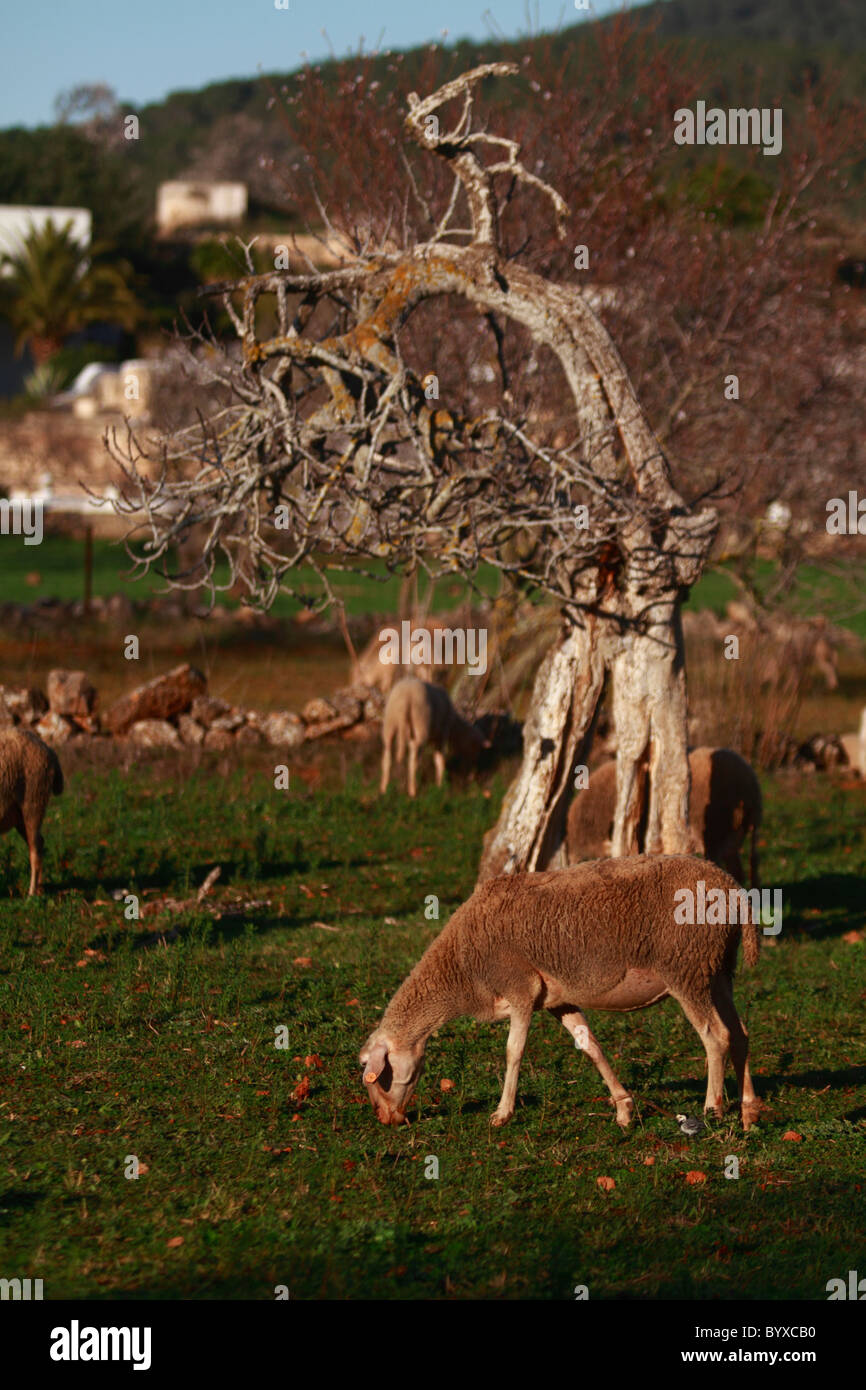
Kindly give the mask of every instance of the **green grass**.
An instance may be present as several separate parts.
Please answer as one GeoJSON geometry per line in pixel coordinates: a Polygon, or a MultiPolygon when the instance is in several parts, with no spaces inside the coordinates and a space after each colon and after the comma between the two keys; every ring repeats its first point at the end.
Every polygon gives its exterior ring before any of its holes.
{"type": "MultiPolygon", "coordinates": [[[[804,563],[798,566],[795,583],[784,605],[791,613],[802,616],[825,616],[831,621],[854,632],[866,640],[866,605],[863,598],[863,561],[849,560],[828,566],[804,563]]],[[[685,607],[693,610],[710,609],[722,616],[728,602],[740,596],[738,588],[724,566],[713,566],[706,571],[692,591],[685,607]]],[[[777,576],[777,564],[767,559],[758,559],[754,568],[754,582],[758,594],[764,594],[777,576]]]]}
{"type": "MultiPolygon", "coordinates": [[[[39,546],[26,546],[23,540],[13,536],[3,537],[3,601],[30,603],[44,596],[68,601],[84,598],[84,542],[66,535],[48,534],[39,546]]],[[[133,566],[121,542],[95,537],[93,544],[92,592],[96,596],[107,596],[124,591],[132,601],[146,600],[166,589],[165,581],[155,571],[130,583],[133,566]]],[[[344,599],[349,615],[396,611],[403,577],[388,574],[382,562],[373,559],[368,563],[369,574],[334,573],[331,586],[344,599]]],[[[432,611],[449,611],[472,596],[468,584],[458,576],[437,581],[432,611]]],[[[299,590],[312,599],[318,599],[323,591],[313,570],[302,566],[293,580],[299,590]]],[[[493,566],[483,565],[476,576],[476,584],[483,594],[496,594],[500,576],[493,566]]],[[[281,592],[270,611],[277,617],[293,617],[304,605],[290,595],[281,592]]],[[[239,603],[222,593],[217,596],[219,602],[234,608],[239,603]]],[[[216,582],[225,582],[229,571],[224,567],[217,569],[216,582]]],[[[426,587],[422,576],[419,587],[422,596],[426,587]]]]}
{"type": "MultiPolygon", "coordinates": [[[[39,547],[27,546],[18,537],[3,537],[3,600],[26,604],[43,597],[72,600],[84,597],[84,541],[66,535],[48,534],[39,547]]],[[[823,614],[866,638],[866,607],[863,603],[863,562],[852,561],[830,567],[806,564],[799,566],[797,582],[788,602],[793,613],[823,614]]],[[[130,583],[131,563],[120,542],[96,537],[93,546],[93,594],[101,597],[124,591],[132,600],[142,600],[165,590],[165,583],[156,572],[130,583]]],[[[389,575],[380,561],[369,561],[370,574],[333,573],[332,582],[335,591],[342,596],[350,615],[397,611],[402,577],[389,575]]],[[[708,607],[721,615],[727,602],[738,595],[738,588],[722,566],[709,569],[692,591],[686,607],[699,610],[708,607]]],[[[473,596],[465,580],[457,576],[437,582],[432,603],[433,612],[447,612],[473,596]]],[[[500,576],[493,566],[481,565],[475,580],[482,594],[496,595],[500,576]]],[[[271,611],[276,617],[294,617],[303,605],[287,594],[280,594],[271,611]]],[[[321,592],[314,571],[304,567],[295,581],[304,593],[315,599],[321,592]]],[[[754,576],[759,591],[768,586],[777,571],[773,561],[758,560],[754,576]]],[[[237,601],[220,594],[217,601],[237,608],[237,601]]],[[[426,586],[422,575],[419,589],[423,596],[426,586]]]]}
{"type": "Polygon", "coordinates": [[[0,838],[0,1015],[3,1083],[0,1089],[0,1226],[4,1276],[43,1277],[46,1297],[273,1298],[275,1285],[287,1285],[293,1298],[571,1298],[575,1284],[588,1284],[591,1297],[824,1299],[826,1283],[862,1258],[866,1111],[866,943],[842,939],[864,925],[864,793],[820,778],[767,780],[764,883],[784,888],[785,923],[778,945],[737,978],[737,999],[751,1032],[756,1085],[769,1107],[759,1128],[744,1136],[733,1113],[695,1143],[678,1134],[675,1112],[700,1113],[705,1061],[698,1039],[673,1002],[630,1017],[594,1014],[600,1039],[638,1106],[633,1132],[623,1138],[596,1072],[550,1017],[534,1019],[514,1119],[503,1131],[489,1128],[503,1073],[505,1028],[462,1019],[431,1040],[412,1127],[392,1132],[377,1124],[359,1083],[356,1053],[396,986],[473,884],[482,834],[495,815],[504,782],[425,790],[413,806],[399,792],[379,801],[365,773],[293,765],[292,791],[275,792],[268,755],[239,768],[206,761],[167,778],[162,764],[74,771],[46,817],[48,896],[33,904],[21,899],[26,861],[18,839],[0,838]],[[146,904],[191,895],[215,862],[224,867],[213,898],[269,900],[269,904],[215,920],[198,908],[126,921],[112,891],[130,888],[146,904]],[[424,920],[424,901],[432,893],[441,901],[440,921],[424,920]],[[128,1154],[148,1166],[136,1181],[123,1177],[128,1154]],[[740,1160],[739,1180],[724,1178],[727,1154],[740,1160]],[[274,1048],[275,1027],[288,1026],[289,1050],[274,1048]],[[425,1178],[428,1155],[439,1159],[439,1179],[425,1178]],[[615,1179],[611,1193],[599,1191],[599,1176],[615,1179]]]}

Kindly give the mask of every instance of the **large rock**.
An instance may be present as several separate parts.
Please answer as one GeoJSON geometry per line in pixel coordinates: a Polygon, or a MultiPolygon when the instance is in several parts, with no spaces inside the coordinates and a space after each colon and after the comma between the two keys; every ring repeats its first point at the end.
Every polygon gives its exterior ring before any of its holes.
{"type": "Polygon", "coordinates": [[[199,746],[203,743],[205,735],[205,728],[189,715],[181,714],[178,718],[177,726],[182,743],[186,746],[199,746]]]}
{"type": "Polygon", "coordinates": [[[106,713],[103,719],[104,726],[117,736],[127,733],[135,723],[145,720],[157,720],[164,721],[187,711],[196,697],[205,693],[206,680],[203,674],[188,664],[184,664],[136,689],[118,700],[106,713]]]}
{"type": "Polygon", "coordinates": [[[0,694],[3,698],[13,718],[24,724],[33,725],[48,709],[48,702],[44,694],[41,690],[33,688],[16,688],[0,686],[0,694]]]}
{"type": "Polygon", "coordinates": [[[226,714],[218,716],[211,723],[211,728],[224,731],[233,732],[241,727],[245,721],[245,716],[244,712],[238,709],[230,709],[226,714]]]}
{"type": "Polygon", "coordinates": [[[54,746],[64,744],[77,733],[77,728],[70,720],[55,712],[49,712],[41,717],[34,727],[36,733],[47,743],[54,746]]]}
{"type": "Polygon", "coordinates": [[[183,746],[177,729],[166,720],[154,719],[143,719],[135,722],[128,731],[128,738],[130,742],[139,747],[178,749],[183,746]]]}
{"type": "Polygon", "coordinates": [[[264,734],[258,725],[247,723],[239,728],[234,736],[235,743],[242,746],[259,746],[263,744],[265,740],[264,734]]]}
{"type": "Polygon", "coordinates": [[[335,705],[322,697],[316,697],[307,702],[301,712],[301,717],[306,724],[317,724],[333,720],[337,713],[335,705]]]}
{"type": "Polygon", "coordinates": [[[219,729],[212,726],[206,733],[204,739],[204,748],[210,750],[223,751],[234,747],[234,738],[231,732],[225,729],[219,729]]]}
{"type": "Polygon", "coordinates": [[[364,700],[350,689],[338,691],[330,697],[330,703],[334,706],[337,716],[343,719],[346,724],[354,723],[363,717],[364,700]]]}
{"type": "Polygon", "coordinates": [[[305,739],[310,740],[323,737],[329,734],[343,731],[352,726],[362,719],[364,712],[364,702],[348,688],[336,692],[327,700],[312,700],[304,707],[303,716],[306,722],[305,739]],[[322,717],[313,719],[313,713],[322,717]]]}
{"type": "Polygon", "coordinates": [[[289,712],[275,712],[259,717],[259,725],[268,743],[273,747],[286,748],[295,748],[304,742],[304,725],[297,715],[289,712]]]}
{"type": "Polygon", "coordinates": [[[189,710],[190,716],[206,728],[210,727],[215,720],[229,715],[232,708],[226,701],[210,695],[200,695],[193,700],[189,710]]]}
{"type": "Polygon", "coordinates": [[[56,669],[49,673],[47,683],[47,692],[49,707],[52,712],[72,718],[91,716],[95,707],[97,696],[95,689],[84,671],[56,669]]]}

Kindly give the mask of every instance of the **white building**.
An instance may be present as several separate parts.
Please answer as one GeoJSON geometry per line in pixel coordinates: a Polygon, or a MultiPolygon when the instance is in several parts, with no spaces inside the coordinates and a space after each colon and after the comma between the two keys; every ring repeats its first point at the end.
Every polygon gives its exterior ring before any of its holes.
{"type": "Polygon", "coordinates": [[[236,223],[244,219],[247,211],[247,186],[241,182],[179,181],[163,182],[158,188],[156,218],[159,232],[166,232],[182,226],[192,226],[209,223],[236,223]]]}
{"type": "Polygon", "coordinates": [[[71,222],[71,236],[83,249],[90,245],[92,233],[92,215],[89,209],[72,207],[45,207],[21,205],[0,205],[0,255],[17,255],[30,235],[50,224],[59,230],[71,222]]]}

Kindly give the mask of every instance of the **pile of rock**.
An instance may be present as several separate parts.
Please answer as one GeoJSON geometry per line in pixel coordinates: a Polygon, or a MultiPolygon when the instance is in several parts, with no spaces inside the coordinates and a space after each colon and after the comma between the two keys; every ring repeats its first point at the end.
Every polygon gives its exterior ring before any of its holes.
{"type": "Polygon", "coordinates": [[[28,726],[54,747],[80,737],[121,739],[139,747],[177,749],[190,746],[223,751],[236,746],[265,746],[292,749],[305,742],[333,734],[346,734],[381,714],[382,700],[378,693],[359,686],[337,692],[329,699],[313,699],[298,714],[286,711],[265,713],[239,708],[208,694],[205,675],[186,663],[124,695],[100,715],[97,692],[83,671],[54,670],[48,676],[47,689],[0,687],[0,724],[28,726]]]}

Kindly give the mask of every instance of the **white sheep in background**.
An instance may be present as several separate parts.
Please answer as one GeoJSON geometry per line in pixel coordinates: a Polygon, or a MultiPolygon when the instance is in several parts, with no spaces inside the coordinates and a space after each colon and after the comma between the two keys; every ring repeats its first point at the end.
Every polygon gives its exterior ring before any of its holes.
{"type": "Polygon", "coordinates": [[[63,789],[63,774],[55,752],[32,731],[17,727],[0,729],[0,834],[15,828],[28,845],[31,870],[29,895],[33,896],[42,889],[44,843],[40,829],[51,794],[60,795],[63,789]]]}
{"type": "Polygon", "coordinates": [[[444,688],[412,677],[406,677],[393,686],[386,702],[382,728],[383,749],[380,788],[382,795],[386,791],[391,774],[392,750],[395,739],[397,746],[397,761],[401,766],[408,746],[408,789],[410,798],[417,794],[417,762],[419,750],[428,742],[432,745],[437,786],[442,784],[445,768],[445,747],[466,764],[474,766],[482,749],[490,746],[489,742],[475,725],[470,724],[458,714],[444,688]]]}
{"type": "Polygon", "coordinates": [[[533,1012],[544,1007],[560,1020],[593,1061],[611,1093],[619,1125],[629,1126],[634,1104],[587,1026],[584,1009],[631,1012],[673,996],[701,1038],[709,1068],[705,1109],[723,1113],[725,1062],[730,1048],[737,1078],[745,1130],[756,1120],[759,1108],[749,1071],[747,1034],[735,1009],[732,983],[740,937],[749,966],[758,961],[759,939],[754,923],[679,925],[674,918],[677,890],[721,889],[730,905],[730,891],[745,895],[730,876],[709,862],[688,856],[653,856],[594,861],[563,870],[501,876],[484,882],[457,911],[398,990],[360,1054],[363,1078],[372,1104],[382,1123],[401,1124],[423,1066],[427,1038],[445,1023],[464,1014],[486,1021],[509,1019],[504,1089],[491,1123],[501,1126],[513,1115],[520,1066],[533,1012]]]}

